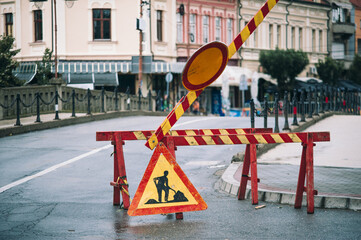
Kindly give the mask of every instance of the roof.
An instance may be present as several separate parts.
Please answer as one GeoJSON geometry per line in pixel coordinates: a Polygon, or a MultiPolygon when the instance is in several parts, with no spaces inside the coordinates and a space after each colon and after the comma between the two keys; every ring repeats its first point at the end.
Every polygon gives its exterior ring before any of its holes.
{"type": "Polygon", "coordinates": [[[361,0],[350,0],[350,1],[355,7],[360,8],[361,8],[361,0]]]}

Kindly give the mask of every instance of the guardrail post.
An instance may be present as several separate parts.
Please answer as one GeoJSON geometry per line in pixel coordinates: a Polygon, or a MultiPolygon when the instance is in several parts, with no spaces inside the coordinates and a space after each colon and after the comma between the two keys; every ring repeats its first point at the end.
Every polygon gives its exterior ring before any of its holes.
{"type": "Polygon", "coordinates": [[[141,90],[139,87],[138,94],[138,110],[141,110],[141,99],[142,95],[141,90]]]}
{"type": "Polygon", "coordinates": [[[356,88],[354,95],[355,93],[355,115],[358,115],[358,91],[356,88]]]}
{"type": "Polygon", "coordinates": [[[346,92],[344,89],[342,92],[342,112],[346,112],[346,92]]]}
{"type": "Polygon", "coordinates": [[[126,92],[127,94],[127,110],[131,110],[130,103],[130,90],[128,85],[126,92]]]}
{"type": "Polygon", "coordinates": [[[288,120],[288,106],[289,108],[288,104],[289,106],[288,97],[288,93],[289,92],[285,91],[284,96],[284,107],[283,105],[284,111],[284,115],[285,121],[283,130],[290,130],[288,120]]]}
{"type": "Polygon", "coordinates": [[[321,86],[320,90],[320,94],[319,98],[320,104],[320,109],[319,113],[324,113],[324,98],[323,89],[321,86]]]}
{"type": "Polygon", "coordinates": [[[152,111],[152,97],[151,90],[149,90],[148,95],[148,100],[149,102],[148,106],[149,104],[149,109],[147,110],[152,111]]]}
{"type": "Polygon", "coordinates": [[[16,124],[15,122],[14,126],[21,126],[20,117],[20,94],[17,94],[16,99],[16,124]]]}
{"type": "Polygon", "coordinates": [[[311,87],[309,87],[308,94],[308,114],[307,118],[312,118],[312,96],[311,87]]]}
{"type": "Polygon", "coordinates": [[[315,95],[314,93],[315,97],[315,102],[314,107],[315,105],[315,111],[314,115],[317,116],[319,116],[319,101],[318,90],[317,92],[316,88],[314,89],[315,95]]]}
{"type": "Polygon", "coordinates": [[[101,112],[104,113],[105,112],[104,105],[105,90],[104,87],[102,87],[101,92],[101,112]]]}
{"type": "Polygon", "coordinates": [[[357,115],[360,115],[361,105],[360,93],[360,89],[358,90],[357,91],[357,115]]]}
{"type": "Polygon", "coordinates": [[[58,99],[59,95],[58,97],[58,91],[55,91],[55,116],[54,120],[60,120],[59,115],[59,110],[58,99]]]}
{"type": "Polygon", "coordinates": [[[294,126],[298,126],[299,125],[297,119],[297,91],[298,90],[294,89],[293,98],[293,121],[292,125],[294,126]]]}
{"type": "Polygon", "coordinates": [[[157,97],[156,102],[156,107],[157,105],[156,110],[158,111],[162,111],[162,106],[161,97],[161,93],[159,89],[157,95],[156,99],[157,97]]]}
{"type": "Polygon", "coordinates": [[[41,123],[40,116],[40,95],[38,91],[36,94],[36,103],[37,117],[35,122],[41,123]]]}
{"type": "Polygon", "coordinates": [[[303,88],[301,91],[300,101],[301,103],[301,117],[300,122],[304,122],[306,121],[305,116],[305,91],[303,88]]]}
{"type": "Polygon", "coordinates": [[[250,101],[250,116],[251,124],[251,128],[255,128],[255,122],[254,115],[255,111],[254,102],[252,98],[250,101]]]}
{"type": "Polygon", "coordinates": [[[91,115],[91,92],[89,88],[88,87],[87,94],[87,103],[88,101],[87,108],[87,115],[91,115]]]}
{"type": "Polygon", "coordinates": [[[118,91],[117,86],[114,91],[115,99],[115,111],[118,111],[119,110],[118,105],[118,91]]]}
{"type": "Polygon", "coordinates": [[[274,132],[278,133],[279,131],[279,118],[278,120],[279,116],[279,95],[276,91],[275,96],[275,104],[274,108],[275,112],[275,125],[274,132]]]}
{"type": "Polygon", "coordinates": [[[267,124],[268,110],[268,98],[266,95],[264,98],[264,108],[263,112],[264,116],[264,128],[267,128],[267,124]]]}
{"type": "Polygon", "coordinates": [[[75,91],[73,88],[72,93],[72,113],[71,117],[76,117],[75,110],[75,91]]]}

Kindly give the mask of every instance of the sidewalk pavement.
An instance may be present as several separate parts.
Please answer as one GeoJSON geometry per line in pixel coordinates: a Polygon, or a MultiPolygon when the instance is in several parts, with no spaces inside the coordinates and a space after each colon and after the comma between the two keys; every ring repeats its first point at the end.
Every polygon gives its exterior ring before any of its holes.
{"type": "MultiPolygon", "coordinates": [[[[306,132],[325,131],[329,131],[331,136],[331,142],[318,142],[314,148],[314,185],[319,194],[315,196],[315,207],[324,208],[330,208],[349,209],[361,211],[361,146],[358,140],[361,132],[361,116],[341,115],[333,115],[326,118],[313,119],[314,125],[307,128],[306,132]]],[[[292,144],[268,144],[274,147],[268,151],[257,151],[257,165],[258,177],[261,181],[258,185],[259,199],[261,201],[271,202],[294,205],[295,199],[295,192],[297,185],[302,149],[301,144],[294,143],[292,144]]],[[[236,196],[239,188],[242,168],[242,162],[232,162],[223,174],[217,185],[220,190],[236,196]]],[[[251,198],[250,181],[248,181],[246,196],[247,200],[251,198]]],[[[301,126],[291,129],[292,132],[302,132],[305,126],[301,126]]],[[[303,205],[306,206],[306,198],[304,195],[303,200],[303,205]]],[[[242,154],[238,158],[242,158],[242,154]]]]}

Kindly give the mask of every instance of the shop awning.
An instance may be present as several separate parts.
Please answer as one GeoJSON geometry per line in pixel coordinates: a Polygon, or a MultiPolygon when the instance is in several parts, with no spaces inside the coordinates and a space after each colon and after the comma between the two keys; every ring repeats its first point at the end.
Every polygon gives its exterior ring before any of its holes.
{"type": "MultiPolygon", "coordinates": [[[[90,62],[76,61],[69,61],[67,62],[63,61],[65,62],[60,62],[58,65],[58,72],[61,73],[84,73],[82,74],[91,73],[95,73],[99,74],[104,73],[127,73],[131,72],[131,63],[129,62],[115,61],[94,61],[90,62]]],[[[55,72],[54,66],[51,71],[55,72]]]]}
{"type": "Polygon", "coordinates": [[[32,81],[32,80],[35,76],[36,75],[37,67],[36,63],[19,63],[19,66],[13,71],[13,75],[19,79],[23,81],[25,81],[25,85],[32,81]]]}
{"type": "Polygon", "coordinates": [[[248,85],[250,85],[251,84],[252,72],[250,69],[240,67],[230,66],[226,66],[225,70],[223,72],[216,80],[216,81],[211,84],[210,87],[222,87],[222,82],[224,81],[228,81],[228,85],[231,86],[239,86],[241,80],[241,76],[245,74],[247,81],[248,85]]]}

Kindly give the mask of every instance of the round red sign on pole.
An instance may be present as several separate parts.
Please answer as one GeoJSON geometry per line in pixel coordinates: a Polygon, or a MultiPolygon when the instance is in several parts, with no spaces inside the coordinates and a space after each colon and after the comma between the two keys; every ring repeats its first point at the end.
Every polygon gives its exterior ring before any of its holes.
{"type": "Polygon", "coordinates": [[[184,86],[187,90],[194,91],[202,89],[206,87],[216,80],[221,74],[224,70],[228,62],[228,47],[224,43],[215,41],[207,44],[198,49],[191,57],[187,62],[183,71],[182,76],[182,82],[184,86]]]}

